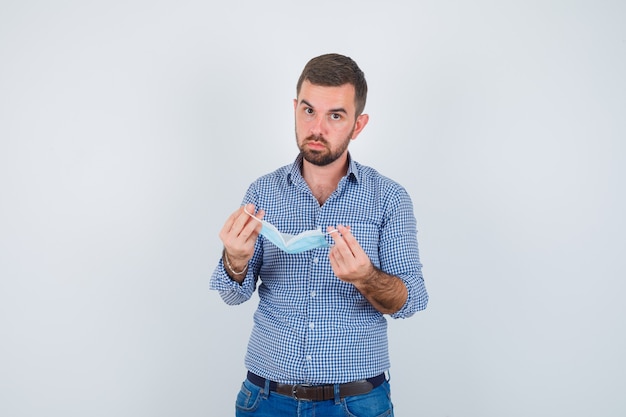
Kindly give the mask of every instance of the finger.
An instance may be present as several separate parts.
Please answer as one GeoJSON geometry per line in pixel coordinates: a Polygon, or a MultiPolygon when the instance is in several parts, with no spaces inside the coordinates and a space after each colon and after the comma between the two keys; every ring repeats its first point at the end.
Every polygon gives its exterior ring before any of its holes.
{"type": "Polygon", "coordinates": [[[331,236],[335,241],[336,239],[341,237],[341,235],[338,229],[338,226],[334,227],[332,226],[328,226],[326,230],[326,233],[331,236]]]}
{"type": "Polygon", "coordinates": [[[238,211],[231,230],[231,234],[235,236],[235,237],[239,237],[248,223],[251,219],[249,218],[251,217],[248,213],[255,214],[255,206],[252,204],[247,204],[241,207],[240,207],[238,211]]]}
{"type": "Polygon", "coordinates": [[[239,208],[229,216],[221,230],[219,236],[222,241],[225,245],[235,239],[237,235],[233,233],[233,229],[237,220],[241,214],[242,210],[239,208]]]}
{"type": "Polygon", "coordinates": [[[338,229],[348,247],[354,252],[352,249],[360,248],[360,245],[354,236],[351,232],[350,226],[346,226],[340,225],[339,224],[338,229]]]}
{"type": "Polygon", "coordinates": [[[340,232],[340,226],[337,226],[338,232],[331,235],[334,241],[334,244],[330,251],[331,259],[334,259],[337,264],[337,267],[341,268],[350,265],[353,261],[355,257],[350,248],[347,244],[344,238],[340,232]]]}
{"type": "Polygon", "coordinates": [[[329,259],[331,266],[336,273],[340,273],[340,267],[343,263],[343,260],[341,259],[341,255],[338,250],[334,247],[330,249],[329,255],[329,259]]]}
{"type": "Polygon", "coordinates": [[[228,234],[232,228],[234,223],[235,223],[236,218],[240,215],[241,211],[241,207],[235,211],[229,216],[221,230],[220,235],[223,234],[228,234]]]}
{"type": "Polygon", "coordinates": [[[259,224],[261,219],[262,220],[265,214],[265,212],[263,209],[259,209],[254,215],[255,206],[253,204],[249,204],[242,207],[245,214],[247,214],[250,218],[254,219],[259,220],[259,224]]]}
{"type": "Polygon", "coordinates": [[[248,216],[247,222],[244,226],[239,235],[239,238],[243,240],[247,244],[251,239],[255,242],[262,228],[262,224],[260,221],[264,216],[265,212],[263,210],[259,210],[254,219],[250,216],[248,216]]]}
{"type": "Polygon", "coordinates": [[[356,253],[355,251],[358,247],[358,243],[348,228],[342,225],[338,225],[336,229],[340,232],[336,234],[339,236],[335,241],[337,245],[335,245],[345,259],[354,258],[356,253]],[[354,246],[355,241],[357,246],[354,246]]]}
{"type": "Polygon", "coordinates": [[[226,222],[220,233],[220,239],[226,244],[236,243],[234,241],[238,240],[240,235],[248,221],[256,222],[255,220],[251,220],[249,215],[245,213],[247,209],[250,213],[254,213],[255,208],[253,204],[249,204],[238,208],[235,212],[233,212],[226,222]]]}
{"type": "Polygon", "coordinates": [[[257,236],[262,227],[262,220],[265,216],[265,212],[263,209],[259,209],[256,214],[252,215],[253,211],[249,211],[246,207],[246,213],[249,217],[248,219],[248,223],[246,223],[246,227],[249,232],[251,226],[254,232],[253,235],[257,236]]]}
{"type": "Polygon", "coordinates": [[[330,227],[327,227],[327,232],[331,237],[333,240],[334,244],[333,248],[337,246],[337,245],[341,246],[345,244],[341,235],[337,227],[333,228],[332,226],[328,226],[330,227]]]}
{"type": "Polygon", "coordinates": [[[257,219],[262,220],[264,218],[265,214],[265,210],[261,209],[259,209],[255,216],[257,219]]]}
{"type": "Polygon", "coordinates": [[[249,203],[244,205],[241,208],[246,214],[250,216],[254,216],[255,214],[255,208],[254,204],[249,203]]]}

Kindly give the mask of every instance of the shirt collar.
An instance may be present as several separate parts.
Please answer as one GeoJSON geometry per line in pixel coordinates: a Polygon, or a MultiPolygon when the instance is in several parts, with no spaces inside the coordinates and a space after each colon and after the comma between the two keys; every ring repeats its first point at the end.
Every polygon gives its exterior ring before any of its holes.
{"type": "MultiPolygon", "coordinates": [[[[287,180],[294,184],[304,180],[302,176],[301,170],[303,161],[303,157],[301,153],[300,153],[294,162],[287,171],[287,180]]],[[[358,164],[352,158],[348,151],[348,170],[346,176],[349,179],[354,181],[359,182],[359,173],[358,164]]]]}

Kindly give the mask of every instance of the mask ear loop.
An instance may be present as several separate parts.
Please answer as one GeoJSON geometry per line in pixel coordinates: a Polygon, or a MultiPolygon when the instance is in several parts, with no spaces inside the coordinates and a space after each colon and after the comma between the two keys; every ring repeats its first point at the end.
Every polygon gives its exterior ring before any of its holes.
{"type": "MultiPolygon", "coordinates": [[[[246,206],[244,206],[244,212],[250,216],[250,217],[259,222],[263,223],[263,221],[255,217],[256,216],[249,212],[248,213],[246,206]]],[[[324,233],[324,235],[328,235],[340,232],[336,229],[334,229],[329,232],[324,233]]]]}
{"type": "Polygon", "coordinates": [[[247,211],[246,206],[244,206],[244,212],[250,216],[252,218],[258,221],[259,222],[263,223],[263,221],[257,218],[251,213],[247,211]]]}

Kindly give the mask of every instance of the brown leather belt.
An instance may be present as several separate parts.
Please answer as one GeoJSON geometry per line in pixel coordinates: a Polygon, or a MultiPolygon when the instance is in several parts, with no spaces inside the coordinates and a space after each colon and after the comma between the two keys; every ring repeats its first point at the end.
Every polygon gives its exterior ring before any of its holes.
{"type": "MultiPolygon", "coordinates": [[[[297,400],[321,401],[334,399],[334,384],[320,385],[294,384],[283,384],[270,381],[270,390],[282,395],[290,396],[297,400]]],[[[384,373],[374,377],[347,383],[339,384],[339,395],[341,398],[351,396],[360,395],[368,393],[373,389],[381,385],[385,380],[384,373]]],[[[262,388],[265,388],[266,379],[248,371],[247,377],[250,382],[262,388]]]]}

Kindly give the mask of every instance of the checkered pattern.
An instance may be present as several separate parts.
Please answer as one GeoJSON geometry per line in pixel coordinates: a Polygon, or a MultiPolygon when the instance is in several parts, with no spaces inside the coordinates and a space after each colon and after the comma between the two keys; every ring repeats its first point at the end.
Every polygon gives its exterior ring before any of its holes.
{"type": "MultiPolygon", "coordinates": [[[[246,357],[246,367],[254,373],[280,383],[342,383],[374,376],[389,369],[386,319],[350,284],[340,281],[333,273],[328,257],[329,248],[315,249],[299,254],[285,254],[260,235],[244,283],[240,285],[228,278],[221,260],[211,277],[210,288],[218,291],[226,303],[234,305],[247,301],[258,287],[259,303],[246,357]]],[[[265,219],[284,233],[297,234],[303,231],[341,224],[350,226],[351,230],[374,264],[384,272],[400,277],[406,284],[409,296],[405,305],[392,318],[405,318],[426,307],[428,296],[424,285],[418,251],[416,223],[410,198],[404,188],[370,168],[351,160],[348,173],[321,208],[301,175],[300,169],[302,161],[299,156],[294,163],[260,178],[249,187],[243,202],[252,203],[266,211],[265,219]]]]}

